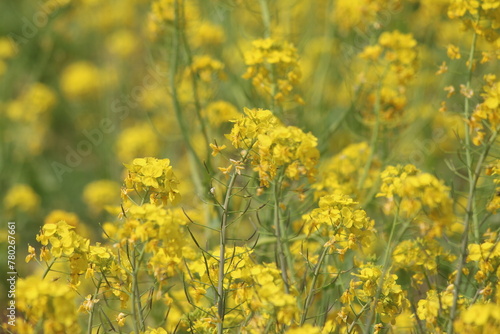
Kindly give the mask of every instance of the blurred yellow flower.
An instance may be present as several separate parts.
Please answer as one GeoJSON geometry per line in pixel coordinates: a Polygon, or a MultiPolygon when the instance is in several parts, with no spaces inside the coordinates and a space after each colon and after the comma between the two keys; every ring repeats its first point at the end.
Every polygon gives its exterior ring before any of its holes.
{"type": "Polygon", "coordinates": [[[40,206],[40,198],[38,194],[29,186],[24,184],[19,184],[10,188],[5,195],[4,200],[3,200],[5,209],[9,212],[16,211],[32,214],[38,210],[40,206]]]}
{"type": "Polygon", "coordinates": [[[85,61],[79,61],[71,64],[66,67],[61,75],[60,82],[61,89],[68,98],[72,100],[91,97],[97,94],[102,86],[101,73],[99,69],[92,63],[85,61]]]}
{"type": "Polygon", "coordinates": [[[160,151],[160,141],[157,135],[149,124],[143,123],[126,128],[121,132],[116,141],[116,153],[120,162],[128,162],[138,157],[145,156],[157,156],[160,151]]]}
{"type": "Polygon", "coordinates": [[[83,200],[88,206],[92,212],[96,213],[100,212],[106,208],[106,206],[118,205],[120,201],[121,186],[117,182],[109,180],[97,180],[99,181],[94,181],[86,185],[83,192],[83,200]]]}

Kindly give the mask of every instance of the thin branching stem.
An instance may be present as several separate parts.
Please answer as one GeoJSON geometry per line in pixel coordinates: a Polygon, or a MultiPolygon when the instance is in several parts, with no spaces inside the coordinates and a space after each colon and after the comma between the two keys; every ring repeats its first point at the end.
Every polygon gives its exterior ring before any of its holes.
{"type": "MultiPolygon", "coordinates": [[[[392,224],[388,242],[386,248],[383,264],[383,269],[380,277],[379,282],[373,301],[373,306],[371,309],[366,321],[366,328],[370,328],[370,326],[375,316],[377,304],[383,289],[384,281],[390,267],[390,263],[389,259],[392,252],[392,246],[395,232],[397,224],[398,224],[400,208],[400,204],[396,202],[396,210],[392,224]]],[[[402,232],[404,234],[404,228],[402,232]]],[[[402,236],[400,233],[400,237],[402,236]]]]}
{"type": "Polygon", "coordinates": [[[448,333],[453,334],[453,323],[456,316],[459,293],[463,272],[464,265],[466,260],[469,241],[469,233],[473,212],[474,193],[481,174],[482,166],[488,154],[490,149],[497,137],[497,132],[495,131],[486,144],[482,153],[477,162],[476,167],[472,175],[466,208],[464,224],[464,231],[460,248],[460,255],[456,274],[454,283],[453,298],[453,302],[450,311],[450,316],[448,326],[448,333]]]}
{"type": "MultiPolygon", "coordinates": [[[[93,324],[95,305],[91,308],[89,315],[87,332],[88,334],[92,334],[93,324]]],[[[91,299],[95,299],[98,296],[100,288],[102,281],[102,276],[101,276],[98,281],[96,287],[96,289],[93,296],[92,295],[91,299]]]]}
{"type": "Polygon", "coordinates": [[[317,264],[316,264],[309,292],[308,293],[305,301],[300,323],[300,325],[303,325],[307,319],[307,313],[312,301],[315,294],[315,287],[320,271],[321,268],[326,255],[328,253],[329,247],[324,247],[317,264]]]}
{"type": "Polygon", "coordinates": [[[224,277],[225,279],[225,259],[226,237],[226,230],[229,213],[228,214],[230,200],[233,187],[235,182],[238,175],[236,169],[232,174],[229,183],[227,187],[226,193],[222,209],[223,210],[220,229],[220,242],[219,265],[219,270],[216,302],[218,313],[217,333],[222,334],[224,326],[225,304],[224,277]]]}

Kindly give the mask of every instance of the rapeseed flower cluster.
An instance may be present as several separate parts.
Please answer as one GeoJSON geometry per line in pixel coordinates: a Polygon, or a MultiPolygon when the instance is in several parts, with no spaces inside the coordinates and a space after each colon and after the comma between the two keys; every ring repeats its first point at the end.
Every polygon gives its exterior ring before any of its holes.
{"type": "Polygon", "coordinates": [[[248,67],[243,77],[246,79],[251,79],[254,87],[264,95],[269,96],[278,102],[283,102],[286,98],[293,97],[297,102],[303,101],[299,95],[291,96],[293,90],[297,85],[301,77],[298,54],[296,49],[291,43],[270,38],[265,39],[259,39],[252,42],[252,50],[245,53],[245,63],[248,67]]]}
{"type": "Polygon", "coordinates": [[[422,235],[431,238],[436,236],[439,237],[444,233],[452,233],[456,222],[456,218],[453,212],[453,203],[449,195],[450,189],[440,180],[428,173],[424,173],[412,165],[388,166],[381,174],[382,184],[377,197],[385,197],[387,200],[384,208],[386,213],[394,212],[396,210],[402,215],[413,220],[419,228],[422,235]]]}
{"type": "Polygon", "coordinates": [[[500,122],[500,82],[496,81],[496,76],[492,74],[485,76],[487,84],[483,87],[484,93],[482,94],[483,102],[476,106],[470,120],[470,129],[473,131],[474,135],[473,141],[475,145],[481,145],[485,139],[490,140],[491,137],[496,135],[499,130],[500,122]]]}
{"type": "Polygon", "coordinates": [[[319,208],[314,209],[309,213],[304,215],[302,218],[304,222],[303,227],[303,231],[309,238],[312,234],[316,234],[329,240],[323,245],[334,253],[340,254],[340,259],[343,259],[345,254],[348,249],[355,249],[368,246],[373,241],[374,233],[374,221],[368,218],[364,210],[357,208],[358,203],[348,196],[338,192],[332,195],[325,195],[319,199],[319,208]]]}
{"type": "Polygon", "coordinates": [[[410,83],[414,77],[417,70],[417,42],[411,34],[404,34],[396,30],[392,32],[385,32],[380,35],[377,44],[365,47],[358,57],[363,60],[369,62],[369,70],[365,70],[360,73],[359,79],[359,85],[360,93],[364,98],[363,104],[361,111],[365,118],[372,121],[374,120],[374,110],[376,118],[378,113],[382,121],[389,124],[400,121],[403,112],[407,104],[406,92],[410,83]]]}
{"type": "Polygon", "coordinates": [[[150,197],[151,203],[167,205],[170,201],[173,205],[180,200],[180,195],[177,189],[178,181],[173,172],[169,159],[143,158],[138,158],[133,160],[132,164],[125,164],[128,171],[128,175],[125,180],[126,190],[121,194],[124,200],[129,199],[128,194],[134,191],[140,193],[144,193],[150,197]]]}
{"type": "Polygon", "coordinates": [[[321,196],[339,190],[341,193],[354,195],[358,198],[362,198],[366,191],[374,186],[379,174],[380,161],[375,161],[371,164],[370,169],[362,187],[358,190],[358,180],[362,177],[363,169],[366,164],[371,153],[371,149],[366,141],[350,145],[321,165],[319,179],[314,186],[316,190],[315,196],[321,196]]]}
{"type": "Polygon", "coordinates": [[[243,115],[234,121],[234,125],[227,137],[235,148],[239,148],[250,151],[252,164],[258,173],[261,187],[268,187],[278,174],[278,169],[282,167],[284,176],[291,180],[298,180],[302,175],[312,180],[316,173],[315,167],[319,158],[319,153],[317,149],[317,140],[311,133],[305,133],[299,128],[292,126],[284,126],[279,119],[274,116],[271,111],[260,109],[246,109],[243,115]]]}

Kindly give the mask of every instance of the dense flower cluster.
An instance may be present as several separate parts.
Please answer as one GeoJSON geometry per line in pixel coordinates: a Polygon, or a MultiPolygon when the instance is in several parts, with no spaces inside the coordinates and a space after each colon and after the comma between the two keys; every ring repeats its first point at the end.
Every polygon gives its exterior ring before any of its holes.
{"type": "Polygon", "coordinates": [[[345,194],[355,194],[361,197],[367,189],[371,189],[374,185],[378,177],[380,161],[374,161],[364,182],[360,189],[358,189],[358,180],[362,177],[363,169],[366,164],[371,153],[371,149],[366,142],[363,142],[350,145],[321,165],[320,172],[320,176],[318,182],[313,186],[316,190],[316,196],[322,196],[337,190],[345,194]]]}
{"type": "Polygon", "coordinates": [[[329,248],[333,252],[341,255],[341,260],[348,249],[356,249],[361,246],[368,246],[373,239],[374,235],[374,221],[368,218],[365,211],[357,208],[358,203],[348,196],[338,192],[332,195],[325,195],[319,199],[319,208],[312,210],[309,214],[305,214],[302,218],[304,220],[303,231],[306,235],[317,234],[329,240],[323,246],[329,248]]]}
{"type": "Polygon", "coordinates": [[[438,264],[440,259],[451,263],[455,260],[455,256],[451,255],[442,248],[436,240],[432,239],[425,239],[419,238],[415,240],[406,240],[399,243],[395,248],[392,254],[393,264],[393,270],[404,269],[409,273],[413,273],[412,277],[417,284],[423,284],[426,276],[433,275],[437,273],[438,264]]]}
{"type": "MultiPolygon", "coordinates": [[[[234,308],[234,312],[229,321],[235,325],[242,322],[244,323],[242,330],[247,333],[255,333],[265,330],[267,323],[274,318],[273,328],[279,329],[292,324],[298,316],[297,300],[293,295],[284,293],[284,283],[279,269],[273,263],[256,264],[253,258],[251,249],[244,247],[226,248],[226,260],[229,266],[227,270],[228,274],[224,279],[224,284],[229,292],[226,298],[229,307],[234,308]],[[245,319],[250,314],[254,315],[246,323],[245,319]]],[[[218,281],[218,259],[219,249],[214,249],[211,257],[205,260],[201,259],[188,264],[193,286],[191,292],[210,299],[209,291],[213,281],[218,281]]],[[[211,321],[215,324],[217,320],[214,315],[211,321]]]]}
{"type": "Polygon", "coordinates": [[[302,176],[312,179],[316,172],[315,167],[319,158],[319,153],[317,149],[317,139],[310,133],[305,133],[299,128],[292,126],[285,126],[268,110],[244,108],[244,114],[234,121],[234,125],[228,137],[235,148],[240,148],[251,151],[251,161],[254,166],[254,170],[258,172],[261,186],[267,188],[277,175],[278,169],[282,167],[284,171],[284,175],[290,179],[295,180],[302,176]]]}
{"type": "Polygon", "coordinates": [[[491,132],[496,134],[500,129],[500,82],[496,80],[495,74],[486,76],[487,85],[483,87],[484,93],[481,95],[484,101],[476,106],[469,123],[471,129],[475,135],[473,141],[475,145],[480,145],[484,140],[486,135],[491,132]]]}
{"type": "Polygon", "coordinates": [[[224,78],[223,70],[224,68],[224,64],[208,56],[200,56],[194,58],[193,62],[189,68],[188,73],[190,75],[195,75],[199,77],[202,81],[208,83],[219,80],[224,78]]]}
{"type": "Polygon", "coordinates": [[[12,130],[14,132],[12,138],[15,138],[15,142],[21,151],[26,151],[30,154],[38,155],[43,151],[44,140],[47,135],[51,112],[56,104],[57,100],[55,93],[51,88],[41,83],[34,83],[23,89],[22,93],[15,99],[11,101],[4,106],[4,110],[6,117],[17,124],[12,130]]]}
{"type": "Polygon", "coordinates": [[[18,280],[17,285],[18,296],[16,306],[18,310],[24,313],[23,319],[19,319],[16,324],[18,333],[36,333],[35,329],[38,323],[42,322],[40,329],[45,333],[63,334],[70,332],[77,333],[80,329],[77,319],[77,310],[75,303],[76,292],[71,289],[65,282],[45,280],[41,280],[36,276],[30,276],[26,278],[18,280]]]}
{"type": "MultiPolygon", "coordinates": [[[[433,289],[427,291],[426,298],[418,301],[418,307],[416,313],[419,319],[425,321],[425,325],[427,329],[432,331],[435,330],[441,326],[438,322],[440,319],[440,317],[445,317],[449,316],[450,308],[453,302],[453,295],[452,290],[453,286],[449,286],[446,290],[439,292],[433,289]]],[[[463,299],[459,301],[462,305],[463,299]]]]}
{"type": "MultiPolygon", "coordinates": [[[[259,90],[269,95],[277,101],[282,103],[285,98],[290,96],[294,88],[299,82],[301,75],[300,67],[298,61],[298,56],[296,48],[290,43],[269,38],[256,40],[252,42],[253,49],[245,53],[245,63],[248,67],[246,73],[242,76],[247,79],[252,79],[252,84],[259,90]]],[[[296,101],[302,101],[299,96],[295,95],[296,101]]]]}
{"type": "Polygon", "coordinates": [[[349,288],[345,291],[341,297],[341,302],[347,305],[352,303],[356,299],[363,303],[375,303],[374,308],[381,318],[383,322],[389,323],[405,309],[409,306],[409,302],[403,289],[397,282],[398,276],[394,274],[390,275],[381,281],[381,277],[383,272],[381,268],[372,264],[364,264],[359,269],[359,273],[353,274],[356,278],[350,281],[349,288]]]}
{"type": "Polygon", "coordinates": [[[180,199],[180,194],[177,188],[179,182],[175,176],[170,165],[170,159],[142,158],[138,158],[133,160],[132,164],[125,164],[129,173],[125,180],[126,190],[121,198],[128,199],[128,193],[135,191],[140,192],[144,192],[149,195],[151,203],[167,205],[170,202],[175,205],[180,199]]]}
{"type": "Polygon", "coordinates": [[[360,87],[366,96],[362,112],[368,119],[373,119],[373,111],[380,114],[381,120],[387,122],[399,120],[400,117],[407,104],[407,99],[406,95],[407,87],[414,77],[417,70],[417,42],[411,34],[404,34],[396,30],[392,32],[385,32],[380,35],[377,44],[365,47],[358,57],[369,62],[371,66],[369,71],[363,71],[358,79],[360,87]]]}
{"type": "Polygon", "coordinates": [[[466,27],[473,30],[479,35],[484,37],[487,41],[492,42],[496,41],[500,36],[498,32],[498,28],[500,25],[500,2],[496,0],[468,1],[466,0],[451,0],[448,10],[448,16],[453,19],[461,19],[466,27]]]}
{"type": "Polygon", "coordinates": [[[449,195],[449,188],[445,186],[443,181],[439,180],[431,174],[422,172],[412,165],[388,166],[381,174],[382,183],[378,197],[385,197],[387,200],[385,208],[387,213],[399,209],[399,213],[414,220],[419,227],[423,236],[431,238],[435,236],[440,236],[445,232],[452,232],[456,222],[456,218],[453,212],[453,202],[449,195]]]}

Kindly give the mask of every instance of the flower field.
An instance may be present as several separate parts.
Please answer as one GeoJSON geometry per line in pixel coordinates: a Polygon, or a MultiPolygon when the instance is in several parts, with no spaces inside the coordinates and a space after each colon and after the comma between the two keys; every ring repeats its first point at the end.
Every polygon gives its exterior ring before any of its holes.
{"type": "Polygon", "coordinates": [[[0,2],[0,307],[1,333],[159,333],[311,334],[343,333],[500,333],[500,138],[500,0],[39,0],[0,2]]]}

